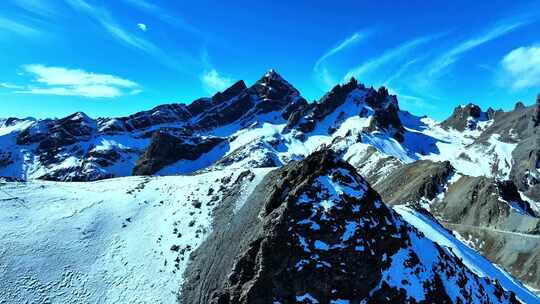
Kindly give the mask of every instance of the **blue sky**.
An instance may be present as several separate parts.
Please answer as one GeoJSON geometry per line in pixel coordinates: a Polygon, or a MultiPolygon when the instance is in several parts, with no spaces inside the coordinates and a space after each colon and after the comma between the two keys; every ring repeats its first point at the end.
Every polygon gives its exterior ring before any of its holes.
{"type": "Polygon", "coordinates": [[[5,0],[0,7],[0,117],[14,116],[61,117],[81,110],[94,117],[126,115],[168,102],[189,102],[201,96],[209,96],[242,78],[250,85],[272,67],[301,91],[308,100],[318,99],[331,87],[353,76],[363,83],[377,87],[384,84],[397,95],[402,108],[417,114],[426,114],[439,119],[446,117],[456,105],[470,102],[510,110],[518,99],[530,105],[540,91],[540,5],[531,1],[255,1],[47,0],[5,0]]]}

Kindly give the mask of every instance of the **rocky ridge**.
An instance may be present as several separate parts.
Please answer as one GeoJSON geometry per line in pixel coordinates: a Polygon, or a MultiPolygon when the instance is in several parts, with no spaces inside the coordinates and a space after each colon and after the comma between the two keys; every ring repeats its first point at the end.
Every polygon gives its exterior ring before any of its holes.
{"type": "Polygon", "coordinates": [[[451,252],[428,240],[383,203],[379,196],[355,170],[330,150],[322,150],[299,162],[292,163],[271,173],[262,181],[228,225],[218,227],[195,253],[186,274],[186,282],[182,287],[180,302],[185,303],[343,303],[436,303],[519,303],[514,294],[504,291],[498,283],[477,276],[469,270],[451,252]]]}

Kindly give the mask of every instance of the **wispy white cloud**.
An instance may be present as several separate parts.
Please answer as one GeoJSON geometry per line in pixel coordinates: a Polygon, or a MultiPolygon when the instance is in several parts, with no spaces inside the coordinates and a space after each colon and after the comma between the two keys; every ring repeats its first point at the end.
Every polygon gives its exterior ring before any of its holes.
{"type": "Polygon", "coordinates": [[[380,56],[374,58],[362,64],[351,69],[347,72],[343,78],[343,82],[353,77],[359,78],[360,77],[379,68],[385,64],[392,63],[396,61],[402,61],[404,57],[410,55],[411,51],[435,38],[437,36],[426,36],[418,38],[406,42],[385,52],[380,56]]]}
{"type": "Polygon", "coordinates": [[[354,33],[330,49],[325,52],[314,64],[313,71],[316,77],[323,83],[326,88],[328,88],[334,85],[338,82],[332,75],[326,65],[326,61],[331,57],[336,55],[345,50],[357,44],[366,39],[372,34],[373,30],[362,30],[354,33]]]}
{"type": "Polygon", "coordinates": [[[472,38],[463,41],[436,57],[428,66],[426,76],[429,78],[437,77],[446,70],[468,52],[482,45],[500,37],[513,31],[529,23],[529,20],[523,20],[519,21],[505,21],[494,26],[483,33],[472,38]]]}
{"type": "Polygon", "coordinates": [[[425,57],[418,57],[407,61],[393,74],[384,81],[382,85],[387,86],[389,85],[393,82],[400,79],[410,67],[422,60],[425,57]]]}
{"type": "Polygon", "coordinates": [[[505,82],[509,82],[511,87],[516,90],[520,89],[524,89],[540,85],[540,45],[535,45],[533,46],[516,48],[504,56],[501,62],[502,69],[504,74],[505,82]]]}
{"type": "Polygon", "coordinates": [[[332,75],[329,70],[325,67],[323,67],[318,70],[318,76],[322,82],[327,86],[325,87],[331,87],[337,84],[338,82],[332,75]]]}
{"type": "Polygon", "coordinates": [[[141,31],[145,32],[147,31],[147,27],[146,24],[142,23],[138,23],[137,26],[141,31]]]}
{"type": "Polygon", "coordinates": [[[59,15],[58,10],[56,10],[52,3],[54,2],[42,0],[11,0],[16,6],[23,10],[32,14],[38,15],[44,17],[56,17],[59,15]]]}
{"type": "Polygon", "coordinates": [[[93,98],[112,98],[121,96],[127,94],[132,94],[140,92],[140,85],[133,81],[109,74],[100,74],[88,72],[80,69],[71,69],[63,67],[55,67],[38,64],[32,64],[21,67],[28,76],[29,74],[35,84],[30,84],[26,86],[12,86],[13,89],[17,89],[16,93],[21,93],[51,95],[78,96],[93,98]]]}
{"type": "Polygon", "coordinates": [[[203,85],[208,92],[213,93],[217,91],[222,91],[231,86],[233,82],[232,78],[225,77],[219,74],[215,69],[205,71],[200,78],[203,85]]]}
{"type": "Polygon", "coordinates": [[[359,42],[367,38],[371,33],[371,31],[364,30],[366,31],[360,31],[356,32],[342,41],[337,45],[329,50],[319,58],[316,62],[314,66],[314,70],[318,70],[323,62],[330,57],[359,42]]]}
{"type": "Polygon", "coordinates": [[[171,68],[182,71],[186,71],[187,70],[186,66],[190,63],[190,59],[185,56],[181,61],[176,58],[171,56],[165,52],[159,47],[153,43],[130,32],[118,24],[112,17],[109,11],[102,7],[94,6],[83,0],[66,0],[69,5],[75,9],[84,13],[85,13],[96,21],[114,38],[128,46],[132,47],[152,56],[162,64],[171,68]]]}
{"type": "Polygon", "coordinates": [[[0,16],[0,33],[4,31],[6,32],[15,34],[29,38],[36,37],[40,35],[40,31],[30,26],[20,22],[21,21],[16,21],[0,16]]]}
{"type": "Polygon", "coordinates": [[[95,20],[115,38],[128,45],[144,51],[151,52],[153,51],[154,47],[150,42],[131,34],[118,25],[113,19],[108,11],[104,8],[91,5],[83,0],[66,0],[69,5],[75,9],[84,13],[85,13],[95,20]]]}

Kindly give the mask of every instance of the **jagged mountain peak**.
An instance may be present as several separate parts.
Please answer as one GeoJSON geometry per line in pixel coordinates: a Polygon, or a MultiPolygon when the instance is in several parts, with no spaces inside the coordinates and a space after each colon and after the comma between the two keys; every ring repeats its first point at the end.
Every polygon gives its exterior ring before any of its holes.
{"type": "Polygon", "coordinates": [[[284,81],[284,80],[280,74],[274,69],[271,68],[264,74],[262,78],[264,78],[272,80],[279,80],[284,81]]]}
{"type": "Polygon", "coordinates": [[[276,99],[283,98],[290,95],[300,95],[297,89],[281,76],[278,72],[273,69],[268,70],[252,87],[258,93],[264,98],[272,99],[276,99]]]}
{"type": "Polygon", "coordinates": [[[279,82],[288,83],[277,71],[273,69],[269,69],[257,82],[258,83],[262,83],[279,82]]]}
{"type": "Polygon", "coordinates": [[[457,106],[454,110],[454,112],[458,112],[462,111],[468,114],[469,116],[477,118],[481,116],[482,111],[481,107],[476,104],[469,102],[469,103],[462,105],[464,104],[457,106]]]}
{"type": "Polygon", "coordinates": [[[74,120],[81,121],[93,121],[93,119],[91,118],[85,113],[81,111],[78,111],[64,118],[66,120],[71,120],[76,121],[74,120]]]}
{"type": "Polygon", "coordinates": [[[520,101],[516,102],[516,103],[514,107],[514,110],[522,110],[526,108],[525,104],[521,101],[520,101]]]}
{"type": "Polygon", "coordinates": [[[494,111],[485,112],[477,105],[473,103],[469,103],[465,105],[460,105],[454,108],[453,112],[450,117],[440,123],[442,127],[448,129],[452,128],[458,130],[458,131],[473,130],[477,127],[478,122],[486,121],[492,118],[494,111]]]}

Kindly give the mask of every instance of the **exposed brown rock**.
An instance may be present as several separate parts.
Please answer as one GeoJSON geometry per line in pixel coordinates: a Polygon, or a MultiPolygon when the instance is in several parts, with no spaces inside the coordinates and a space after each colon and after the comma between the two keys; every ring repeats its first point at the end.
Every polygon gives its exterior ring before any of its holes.
{"type": "Polygon", "coordinates": [[[191,138],[184,139],[162,132],[155,132],[153,136],[150,144],[133,169],[133,175],[150,175],[155,173],[166,166],[174,163],[182,159],[191,160],[195,160],[203,154],[207,152],[226,140],[222,138],[207,138],[203,139],[191,138]]]}

